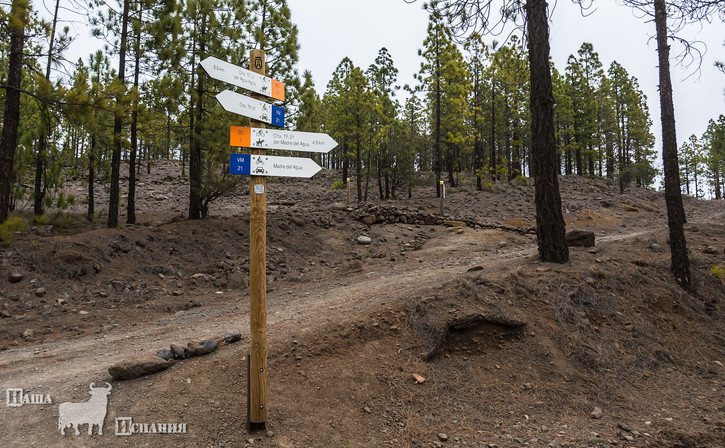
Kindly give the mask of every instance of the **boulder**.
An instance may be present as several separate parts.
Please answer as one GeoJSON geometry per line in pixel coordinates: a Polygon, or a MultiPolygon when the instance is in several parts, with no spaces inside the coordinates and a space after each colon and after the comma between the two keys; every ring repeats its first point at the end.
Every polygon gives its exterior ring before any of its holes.
{"type": "Polygon", "coordinates": [[[361,222],[366,225],[370,225],[374,224],[376,219],[375,216],[371,215],[366,215],[361,218],[361,222]]]}
{"type": "Polygon", "coordinates": [[[201,349],[196,351],[196,355],[201,356],[206,355],[215,351],[218,346],[218,342],[213,339],[208,340],[203,340],[199,342],[201,349]]]}
{"type": "Polygon", "coordinates": [[[240,330],[230,330],[225,334],[224,341],[227,343],[232,343],[240,341],[242,338],[242,334],[240,330]]]}
{"type": "Polygon", "coordinates": [[[362,235],[357,238],[357,242],[362,245],[369,245],[372,243],[372,239],[371,238],[367,236],[362,235]]]}
{"type": "Polygon", "coordinates": [[[186,348],[182,345],[174,343],[170,345],[170,348],[172,352],[175,359],[184,359],[186,358],[188,354],[186,348]]]}
{"type": "Polygon", "coordinates": [[[115,380],[128,380],[155,373],[171,366],[174,361],[167,361],[153,354],[141,354],[128,358],[117,363],[108,368],[109,373],[115,380]]]}
{"type": "Polygon", "coordinates": [[[158,351],[157,350],[156,356],[157,356],[167,361],[171,360],[174,356],[173,352],[169,349],[162,349],[158,351]]]}
{"type": "Polygon", "coordinates": [[[18,283],[24,279],[24,275],[22,272],[18,271],[13,271],[9,273],[8,277],[8,281],[11,283],[18,283]]]}
{"type": "Polygon", "coordinates": [[[587,231],[574,230],[566,233],[566,242],[568,247],[594,247],[595,243],[595,235],[593,232],[587,231]]]}

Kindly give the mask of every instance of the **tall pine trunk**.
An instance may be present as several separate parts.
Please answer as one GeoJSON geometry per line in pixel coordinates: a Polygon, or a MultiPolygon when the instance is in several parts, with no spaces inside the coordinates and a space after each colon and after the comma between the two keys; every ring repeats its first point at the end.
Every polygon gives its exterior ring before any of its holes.
{"type": "Polygon", "coordinates": [[[684,230],[685,216],[680,187],[675,120],[670,73],[666,5],[665,0],[654,0],[656,35],[658,48],[660,97],[663,150],[663,161],[665,184],[665,198],[667,209],[671,255],[671,270],[675,277],[677,283],[686,290],[692,290],[692,282],[684,230]]]}
{"type": "MultiPolygon", "coordinates": [[[[190,188],[189,215],[189,219],[202,219],[202,202],[200,194],[202,185],[201,149],[201,130],[203,115],[203,95],[204,91],[203,78],[201,72],[197,70],[196,103],[196,108],[193,113],[195,117],[192,127],[192,138],[190,143],[189,166],[190,188]]],[[[198,39],[199,47],[199,60],[202,60],[205,56],[206,11],[202,15],[200,35],[198,39]]]]}
{"type": "MultiPolygon", "coordinates": [[[[138,95],[141,51],[141,27],[139,27],[134,46],[134,56],[135,60],[134,73],[134,89],[136,94],[133,101],[131,116],[131,146],[129,160],[129,178],[127,206],[127,224],[136,224],[135,205],[136,179],[136,162],[138,150],[138,140],[137,136],[138,118],[138,95]]],[[[141,16],[141,7],[139,4],[139,19],[141,16]]]]}
{"type": "Polygon", "coordinates": [[[11,12],[9,20],[10,40],[10,54],[8,63],[5,105],[2,134],[0,138],[0,224],[7,220],[10,206],[10,193],[15,152],[16,147],[20,113],[20,92],[23,62],[23,49],[25,38],[24,32],[28,17],[28,2],[24,0],[13,0],[11,7],[11,12]]]}
{"type": "Polygon", "coordinates": [[[129,0],[124,0],[121,26],[122,26],[120,43],[119,64],[118,78],[122,84],[118,87],[122,90],[117,93],[116,100],[116,105],[114,113],[114,126],[113,145],[111,165],[111,180],[109,202],[107,227],[113,228],[118,226],[118,219],[120,196],[120,169],[122,146],[121,137],[123,121],[121,106],[125,92],[125,68],[126,46],[128,30],[129,0]]]}
{"type": "MultiPolygon", "coordinates": [[[[96,138],[95,134],[92,134],[88,155],[88,195],[87,218],[91,222],[95,213],[94,186],[95,174],[94,169],[96,149],[96,138]]],[[[97,112],[94,112],[94,122],[96,116],[97,112]]]]}
{"type": "MultiPolygon", "coordinates": [[[[41,100],[40,107],[41,126],[36,157],[36,165],[34,207],[34,215],[39,216],[43,214],[43,202],[46,192],[47,186],[43,184],[43,176],[45,171],[45,167],[47,147],[47,140],[50,133],[50,120],[48,116],[47,104],[41,100]]],[[[56,0],[49,43],[48,53],[45,76],[46,83],[49,83],[52,62],[52,58],[54,43],[60,0],[56,0]]]]}
{"type": "Polygon", "coordinates": [[[528,27],[528,41],[531,85],[530,98],[532,144],[532,164],[531,169],[535,183],[536,223],[539,256],[541,261],[563,263],[569,260],[569,253],[565,238],[565,223],[563,218],[559,188],[553,107],[554,103],[549,62],[549,33],[546,12],[547,5],[545,0],[528,0],[526,8],[528,27]]]}

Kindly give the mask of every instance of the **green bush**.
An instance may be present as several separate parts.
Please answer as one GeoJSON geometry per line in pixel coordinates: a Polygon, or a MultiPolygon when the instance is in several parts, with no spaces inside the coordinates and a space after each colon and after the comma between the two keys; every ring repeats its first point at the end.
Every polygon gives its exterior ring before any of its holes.
{"type": "Polygon", "coordinates": [[[0,224],[0,239],[5,245],[9,245],[12,241],[16,231],[24,231],[28,230],[29,226],[28,222],[24,219],[20,217],[15,216],[13,217],[9,217],[4,223],[0,224]]]}
{"type": "Polygon", "coordinates": [[[345,183],[343,180],[338,180],[332,185],[331,189],[334,190],[338,190],[346,188],[345,183]]]}

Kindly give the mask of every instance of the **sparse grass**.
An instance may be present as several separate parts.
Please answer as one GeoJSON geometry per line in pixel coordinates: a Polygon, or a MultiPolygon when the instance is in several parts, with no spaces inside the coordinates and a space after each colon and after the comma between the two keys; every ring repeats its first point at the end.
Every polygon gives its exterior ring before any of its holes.
{"type": "Polygon", "coordinates": [[[529,186],[529,181],[527,177],[520,175],[519,175],[510,181],[511,185],[518,186],[529,186]]]}
{"type": "Polygon", "coordinates": [[[47,215],[43,214],[44,215],[38,215],[34,216],[34,220],[35,224],[40,225],[49,225],[51,221],[49,217],[47,215]]]}
{"type": "Polygon", "coordinates": [[[721,264],[713,266],[712,266],[710,270],[713,275],[717,278],[721,280],[725,278],[725,267],[721,264]]]}
{"type": "Polygon", "coordinates": [[[9,245],[12,241],[16,231],[24,231],[28,230],[29,226],[28,222],[24,219],[20,217],[14,216],[8,218],[4,223],[0,224],[0,239],[5,245],[9,245]]]}

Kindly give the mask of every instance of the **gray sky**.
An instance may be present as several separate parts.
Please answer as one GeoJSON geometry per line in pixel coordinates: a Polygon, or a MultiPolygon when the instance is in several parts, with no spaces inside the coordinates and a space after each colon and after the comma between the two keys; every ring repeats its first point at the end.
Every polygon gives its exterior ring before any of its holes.
{"type": "MultiPolygon", "coordinates": [[[[311,70],[319,93],[323,93],[335,68],[344,57],[350,57],[354,63],[364,69],[372,63],[381,47],[387,47],[399,72],[399,84],[415,84],[413,76],[419,69],[421,60],[417,54],[426,36],[428,16],[422,9],[422,1],[407,5],[403,0],[288,0],[294,22],[298,25],[301,48],[299,66],[300,71],[311,70]]],[[[635,16],[632,10],[611,1],[596,1],[597,9],[588,13],[588,17],[582,17],[578,8],[569,0],[564,0],[554,4],[551,27],[551,52],[554,63],[559,70],[564,70],[568,56],[576,53],[582,42],[592,42],[605,69],[615,59],[632,75],[638,78],[641,88],[647,96],[653,123],[653,132],[657,139],[656,149],[660,151],[659,101],[656,44],[651,38],[654,34],[654,23],[635,16]]],[[[725,113],[725,75],[712,66],[715,60],[725,60],[725,34],[720,23],[703,26],[692,26],[687,30],[687,38],[702,40],[707,46],[700,74],[684,79],[694,71],[694,67],[687,69],[673,65],[672,70],[678,142],[683,143],[691,134],[702,135],[709,119],[725,113]]],[[[672,55],[678,54],[678,48],[673,45],[672,55]]],[[[500,41],[504,36],[494,37],[500,41]]]]}

